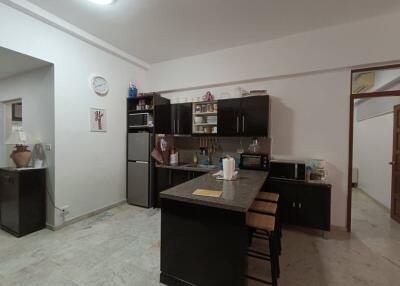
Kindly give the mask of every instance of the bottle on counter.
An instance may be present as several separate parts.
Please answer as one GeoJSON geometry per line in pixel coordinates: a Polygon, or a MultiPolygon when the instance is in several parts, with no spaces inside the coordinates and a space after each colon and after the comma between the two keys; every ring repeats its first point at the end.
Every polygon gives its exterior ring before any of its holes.
{"type": "Polygon", "coordinates": [[[179,155],[178,151],[174,148],[171,149],[170,158],[170,164],[171,166],[175,166],[179,164],[179,155]]]}

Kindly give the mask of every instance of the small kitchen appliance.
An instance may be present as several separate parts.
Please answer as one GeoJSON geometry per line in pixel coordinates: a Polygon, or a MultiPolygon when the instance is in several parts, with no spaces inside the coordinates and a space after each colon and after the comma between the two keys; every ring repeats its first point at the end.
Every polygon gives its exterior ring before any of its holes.
{"type": "Polygon", "coordinates": [[[270,160],[270,169],[269,178],[275,178],[289,180],[302,181],[306,181],[306,162],[301,160],[270,160]]]}
{"type": "Polygon", "coordinates": [[[270,167],[269,159],[269,155],[264,153],[242,153],[240,156],[240,166],[239,164],[240,169],[256,170],[260,170],[269,171],[269,165],[270,167]]]}

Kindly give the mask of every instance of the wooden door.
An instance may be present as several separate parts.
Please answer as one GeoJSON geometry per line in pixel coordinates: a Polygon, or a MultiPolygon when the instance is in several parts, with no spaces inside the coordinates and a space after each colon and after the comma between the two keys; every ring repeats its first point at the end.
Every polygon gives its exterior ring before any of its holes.
{"type": "Polygon", "coordinates": [[[218,135],[223,136],[235,136],[239,135],[240,130],[240,114],[241,98],[231,99],[222,100],[218,101],[218,135]]]}
{"type": "Polygon", "coordinates": [[[392,186],[391,209],[391,217],[396,221],[400,222],[400,105],[396,105],[394,108],[394,116],[393,149],[393,158],[391,163],[392,165],[392,186]]]}
{"type": "Polygon", "coordinates": [[[240,131],[242,135],[247,136],[268,136],[269,102],[269,96],[250,96],[252,97],[243,98],[241,104],[241,114],[240,131]]]}

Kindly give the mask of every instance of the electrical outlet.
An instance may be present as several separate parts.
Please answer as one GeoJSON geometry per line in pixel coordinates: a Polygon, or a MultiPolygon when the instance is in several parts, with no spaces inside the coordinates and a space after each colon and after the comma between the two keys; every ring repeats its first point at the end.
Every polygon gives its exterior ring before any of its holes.
{"type": "Polygon", "coordinates": [[[45,150],[48,151],[52,151],[52,145],[50,144],[45,144],[45,150]]]}
{"type": "Polygon", "coordinates": [[[66,206],[62,207],[61,210],[61,215],[63,216],[67,216],[65,215],[69,214],[69,209],[68,211],[69,207],[67,204],[66,206]]]}

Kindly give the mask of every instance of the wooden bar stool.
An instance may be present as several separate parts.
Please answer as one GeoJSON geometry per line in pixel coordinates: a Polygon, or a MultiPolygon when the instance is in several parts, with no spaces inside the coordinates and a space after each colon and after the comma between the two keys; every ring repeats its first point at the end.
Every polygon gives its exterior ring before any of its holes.
{"type": "Polygon", "coordinates": [[[278,253],[277,238],[275,232],[275,217],[273,216],[256,213],[252,212],[248,212],[246,218],[246,223],[248,227],[252,230],[258,230],[263,231],[267,233],[267,239],[269,242],[269,254],[259,252],[248,249],[248,256],[267,261],[270,261],[271,267],[271,273],[272,281],[268,281],[257,277],[252,276],[247,274],[246,277],[253,280],[266,284],[277,286],[277,281],[279,273],[279,258],[278,253]]]}
{"type": "Polygon", "coordinates": [[[265,214],[269,214],[275,216],[277,213],[278,205],[277,203],[255,200],[251,206],[250,209],[250,211],[255,212],[257,212],[265,214]]]}
{"type": "Polygon", "coordinates": [[[259,192],[257,195],[256,200],[271,202],[278,203],[279,199],[279,194],[275,193],[265,192],[259,192]]]}
{"type": "MultiPolygon", "coordinates": [[[[255,200],[248,211],[253,212],[264,214],[271,215],[275,217],[275,226],[276,232],[278,235],[278,250],[279,256],[281,253],[281,238],[282,236],[281,227],[278,214],[278,204],[276,203],[269,202],[263,201],[259,201],[255,200]]],[[[254,236],[259,238],[263,238],[263,235],[256,232],[255,234],[251,233],[250,241],[251,243],[251,237],[254,236]]]]}

